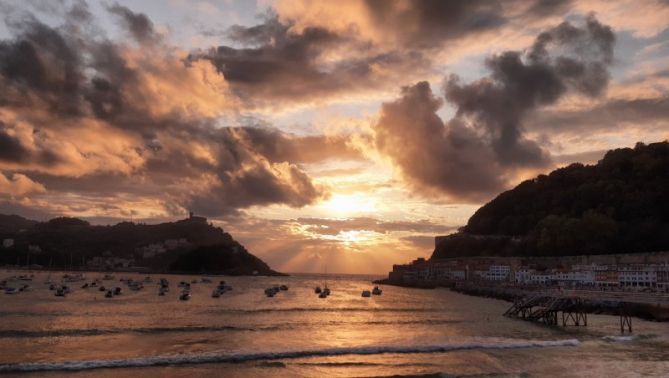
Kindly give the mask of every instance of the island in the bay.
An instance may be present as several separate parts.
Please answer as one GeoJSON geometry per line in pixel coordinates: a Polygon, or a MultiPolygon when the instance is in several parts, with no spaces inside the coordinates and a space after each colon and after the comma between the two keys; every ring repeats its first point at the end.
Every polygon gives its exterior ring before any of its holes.
{"type": "Polygon", "coordinates": [[[191,213],[188,218],[179,221],[156,224],[122,222],[115,225],[92,225],[82,219],[63,217],[55,218],[45,222],[38,222],[15,215],[0,215],[1,265],[37,269],[91,270],[221,274],[232,275],[280,275],[260,259],[249,252],[222,229],[211,224],[204,218],[191,213]]]}
{"type": "MultiPolygon", "coordinates": [[[[523,182],[513,189],[502,193],[475,212],[466,225],[454,234],[435,237],[435,250],[429,259],[420,258],[408,264],[394,265],[387,279],[378,282],[413,287],[448,286],[466,293],[515,300],[532,292],[548,289],[579,289],[597,292],[669,293],[669,179],[669,142],[647,144],[639,143],[633,148],[611,150],[595,165],[574,164],[523,182]]],[[[669,311],[654,304],[643,309],[645,317],[661,320],[669,320],[669,311]]]]}

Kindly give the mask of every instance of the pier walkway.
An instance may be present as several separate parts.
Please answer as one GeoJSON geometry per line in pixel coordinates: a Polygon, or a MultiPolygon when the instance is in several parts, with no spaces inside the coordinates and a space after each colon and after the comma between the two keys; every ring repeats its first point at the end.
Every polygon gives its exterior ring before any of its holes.
{"type": "Polygon", "coordinates": [[[632,317],[629,310],[630,306],[638,304],[660,306],[669,306],[669,295],[665,294],[629,292],[606,292],[590,290],[551,290],[531,293],[514,301],[513,305],[503,314],[506,316],[531,321],[553,326],[563,325],[587,326],[588,320],[586,315],[599,305],[603,304],[615,308],[620,318],[620,325],[621,333],[632,332],[632,317]]]}

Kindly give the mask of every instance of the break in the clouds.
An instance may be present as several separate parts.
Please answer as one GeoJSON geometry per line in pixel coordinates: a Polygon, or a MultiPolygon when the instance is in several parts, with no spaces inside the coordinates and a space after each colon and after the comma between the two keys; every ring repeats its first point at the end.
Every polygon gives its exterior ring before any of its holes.
{"type": "Polygon", "coordinates": [[[550,155],[535,141],[527,137],[523,122],[529,113],[540,107],[552,104],[571,91],[591,97],[600,96],[609,83],[608,68],[612,62],[615,37],[610,27],[601,24],[593,17],[589,17],[581,28],[565,22],[540,34],[527,51],[506,51],[487,58],[485,63],[490,75],[470,83],[464,83],[456,76],[450,76],[444,86],[445,100],[456,108],[455,117],[444,123],[437,113],[444,100],[435,95],[426,81],[404,88],[400,99],[383,105],[380,118],[374,127],[377,148],[391,158],[401,170],[408,181],[418,189],[432,194],[440,191],[457,200],[481,202],[506,187],[516,171],[525,168],[547,167],[550,155]]]}

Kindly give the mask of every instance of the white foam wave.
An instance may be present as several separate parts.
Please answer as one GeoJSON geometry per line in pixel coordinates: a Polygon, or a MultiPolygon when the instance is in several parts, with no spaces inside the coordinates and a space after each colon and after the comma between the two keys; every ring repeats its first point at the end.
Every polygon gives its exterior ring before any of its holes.
{"type": "Polygon", "coordinates": [[[121,368],[192,364],[219,363],[229,363],[250,361],[291,359],[305,357],[314,357],[352,355],[435,353],[474,349],[504,349],[537,348],[569,346],[579,346],[579,341],[575,339],[557,340],[520,340],[491,338],[464,343],[452,343],[433,345],[388,345],[357,347],[283,351],[273,352],[247,353],[211,353],[155,356],[124,359],[29,363],[7,364],[0,365],[0,373],[15,372],[58,371],[74,371],[104,368],[121,368]]]}
{"type": "Polygon", "coordinates": [[[601,338],[605,340],[612,342],[625,342],[632,341],[637,339],[637,336],[631,335],[626,336],[612,335],[608,335],[601,338]]]}

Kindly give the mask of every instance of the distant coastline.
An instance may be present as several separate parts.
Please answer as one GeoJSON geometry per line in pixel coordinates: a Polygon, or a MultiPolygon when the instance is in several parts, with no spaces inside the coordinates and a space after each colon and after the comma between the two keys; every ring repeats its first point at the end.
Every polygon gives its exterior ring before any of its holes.
{"type": "Polygon", "coordinates": [[[279,276],[285,275],[271,269],[266,263],[248,251],[228,233],[208,222],[206,218],[190,213],[188,218],[172,222],[149,224],[126,222],[106,226],[92,225],[82,219],[62,217],[43,222],[39,222],[12,215],[0,215],[0,265],[14,269],[81,271],[121,271],[147,273],[252,275],[279,276]]]}

